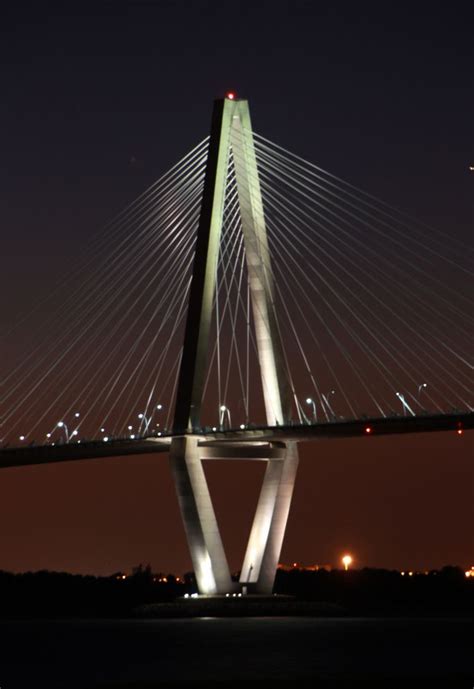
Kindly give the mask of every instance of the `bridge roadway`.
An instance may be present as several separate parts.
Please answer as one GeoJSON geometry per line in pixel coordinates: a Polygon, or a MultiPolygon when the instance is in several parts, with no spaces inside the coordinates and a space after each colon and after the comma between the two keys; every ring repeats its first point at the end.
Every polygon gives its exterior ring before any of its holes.
{"type": "MultiPolygon", "coordinates": [[[[267,459],[270,455],[276,458],[279,450],[287,440],[301,442],[325,438],[375,437],[394,434],[420,433],[446,431],[463,432],[474,428],[474,412],[458,412],[449,414],[425,415],[405,417],[374,418],[313,424],[222,430],[210,433],[194,433],[202,436],[201,446],[203,459],[212,459],[222,457],[230,458],[267,459]]],[[[150,436],[132,440],[128,438],[105,441],[87,441],[57,444],[4,447],[0,450],[0,469],[69,461],[163,452],[169,451],[172,438],[179,434],[171,434],[162,437],[150,436]]]]}

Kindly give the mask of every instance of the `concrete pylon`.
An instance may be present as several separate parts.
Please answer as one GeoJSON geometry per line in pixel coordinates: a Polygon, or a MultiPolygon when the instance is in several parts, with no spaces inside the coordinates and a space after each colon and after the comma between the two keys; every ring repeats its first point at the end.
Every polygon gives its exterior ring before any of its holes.
{"type": "MultiPolygon", "coordinates": [[[[202,437],[192,433],[200,428],[200,414],[208,352],[209,336],[224,208],[229,156],[233,157],[260,369],[267,422],[270,427],[289,423],[291,406],[289,385],[275,310],[273,278],[249,110],[247,101],[228,97],[214,102],[208,160],[205,179],[178,386],[173,431],[183,435],[172,440],[170,462],[199,590],[202,594],[223,594],[236,589],[230,574],[203,468],[200,444],[202,437]]],[[[276,459],[271,449],[239,583],[250,592],[271,594],[289,512],[298,461],[297,443],[288,443],[276,459]]],[[[235,459],[237,450],[230,447],[220,454],[235,459]]],[[[260,446],[255,458],[262,459],[260,446]]],[[[247,449],[244,458],[251,458],[247,449]]]]}
{"type": "Polygon", "coordinates": [[[230,592],[236,589],[232,582],[227,561],[200,456],[198,444],[199,436],[189,436],[173,439],[171,449],[171,466],[196,578],[200,593],[209,595],[230,592]]]}

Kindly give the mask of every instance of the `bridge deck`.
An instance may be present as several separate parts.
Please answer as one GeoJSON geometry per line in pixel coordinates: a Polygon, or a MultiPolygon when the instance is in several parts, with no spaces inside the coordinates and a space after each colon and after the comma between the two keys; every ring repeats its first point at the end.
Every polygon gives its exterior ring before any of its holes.
{"type": "MultiPolygon", "coordinates": [[[[474,428],[474,412],[448,414],[368,419],[315,424],[252,428],[202,433],[202,446],[209,447],[229,444],[262,442],[273,443],[292,441],[306,442],[322,438],[376,437],[393,434],[419,433],[448,431],[461,432],[474,428]]],[[[114,439],[107,442],[99,441],[51,445],[36,445],[4,448],[0,450],[0,468],[7,468],[100,458],[167,452],[170,446],[173,435],[158,438],[152,437],[133,440],[127,439],[114,439]]]]}

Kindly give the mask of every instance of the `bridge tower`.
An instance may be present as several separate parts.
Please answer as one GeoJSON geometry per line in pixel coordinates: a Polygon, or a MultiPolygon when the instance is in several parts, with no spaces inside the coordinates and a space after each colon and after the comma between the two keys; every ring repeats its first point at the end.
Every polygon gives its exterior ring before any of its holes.
{"type": "Polygon", "coordinates": [[[229,95],[214,102],[209,150],[190,293],[174,420],[174,432],[181,434],[172,440],[170,461],[187,538],[200,593],[210,595],[231,592],[240,586],[249,593],[271,594],[289,512],[298,462],[296,442],[281,443],[276,447],[269,443],[214,442],[195,432],[201,427],[200,418],[221,234],[229,157],[232,150],[246,260],[267,424],[272,426],[288,424],[291,409],[290,388],[283,362],[283,352],[274,309],[274,284],[248,102],[229,95]],[[267,465],[238,585],[232,582],[202,463],[206,458],[265,459],[267,465]]]}

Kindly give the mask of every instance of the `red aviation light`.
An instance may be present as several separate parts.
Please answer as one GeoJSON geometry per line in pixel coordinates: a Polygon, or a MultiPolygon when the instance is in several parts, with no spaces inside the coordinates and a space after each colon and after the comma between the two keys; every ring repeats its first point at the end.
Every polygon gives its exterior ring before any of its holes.
{"type": "Polygon", "coordinates": [[[233,92],[231,91],[226,93],[226,98],[230,100],[235,100],[236,96],[237,95],[233,92]]]}

